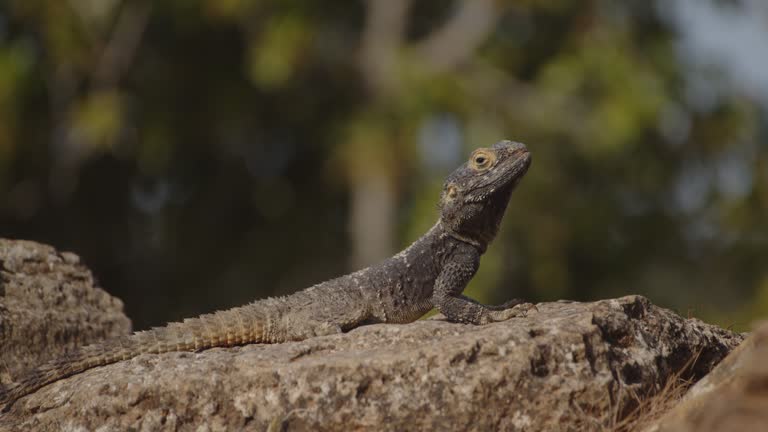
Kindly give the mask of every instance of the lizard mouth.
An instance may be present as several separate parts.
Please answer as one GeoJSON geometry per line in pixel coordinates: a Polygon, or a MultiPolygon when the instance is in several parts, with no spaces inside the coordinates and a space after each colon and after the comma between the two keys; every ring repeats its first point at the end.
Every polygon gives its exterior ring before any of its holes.
{"type": "Polygon", "coordinates": [[[526,149],[519,149],[509,157],[513,159],[510,166],[500,178],[499,181],[499,185],[503,187],[507,186],[513,188],[515,187],[526,173],[530,166],[532,161],[531,153],[526,149]]]}

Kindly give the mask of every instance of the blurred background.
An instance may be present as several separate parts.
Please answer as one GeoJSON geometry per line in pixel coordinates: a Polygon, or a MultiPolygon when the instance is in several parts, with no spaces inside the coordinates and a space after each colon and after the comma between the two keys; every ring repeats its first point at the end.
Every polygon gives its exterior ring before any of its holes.
{"type": "Polygon", "coordinates": [[[269,296],[286,294],[379,260],[410,243],[434,223],[441,181],[475,149],[505,138],[526,142],[533,154],[534,164],[514,195],[499,238],[490,249],[467,293],[490,304],[518,296],[535,301],[563,299],[588,300],[638,293],[678,312],[742,330],[768,309],[768,2],[757,0],[566,1],[562,0],[349,1],[247,0],[0,0],[0,236],[41,241],[80,254],[108,292],[123,299],[137,329],[269,296]]]}

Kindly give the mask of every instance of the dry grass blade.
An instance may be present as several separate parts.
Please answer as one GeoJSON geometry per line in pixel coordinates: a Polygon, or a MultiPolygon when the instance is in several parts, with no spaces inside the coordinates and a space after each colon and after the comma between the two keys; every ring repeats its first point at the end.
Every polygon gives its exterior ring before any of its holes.
{"type": "Polygon", "coordinates": [[[619,388],[615,401],[611,402],[608,410],[600,415],[591,415],[580,409],[579,423],[592,426],[588,429],[603,432],[639,432],[645,430],[679,402],[695,381],[691,378],[685,378],[689,373],[698,360],[701,353],[700,352],[693,356],[676,372],[669,376],[662,388],[657,391],[651,391],[641,396],[633,389],[623,386],[619,388]]]}

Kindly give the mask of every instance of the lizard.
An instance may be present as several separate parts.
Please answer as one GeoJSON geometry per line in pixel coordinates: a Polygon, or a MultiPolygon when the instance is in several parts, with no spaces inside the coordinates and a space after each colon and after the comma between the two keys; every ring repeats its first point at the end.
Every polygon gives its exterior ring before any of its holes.
{"type": "Polygon", "coordinates": [[[475,150],[465,162],[446,178],[440,195],[438,220],[423,236],[394,256],[362,270],[321,283],[287,296],[258,300],[246,305],[191,318],[82,347],[42,365],[26,374],[14,385],[0,389],[0,405],[5,412],[19,399],[49,384],[93,368],[131,359],[142,354],[158,354],[177,351],[193,351],[258,343],[280,343],[345,332],[361,325],[377,323],[407,323],[415,321],[434,308],[452,322],[480,325],[525,315],[536,306],[516,300],[497,306],[484,305],[461,294],[478,269],[481,257],[497,234],[513,190],[526,173],[531,163],[531,155],[524,144],[505,140],[488,147],[475,150]]]}

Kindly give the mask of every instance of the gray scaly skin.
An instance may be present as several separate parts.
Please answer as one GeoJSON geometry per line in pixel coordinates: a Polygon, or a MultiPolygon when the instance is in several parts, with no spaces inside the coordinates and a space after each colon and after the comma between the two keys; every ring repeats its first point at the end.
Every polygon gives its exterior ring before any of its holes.
{"type": "Polygon", "coordinates": [[[515,301],[498,307],[483,305],[461,294],[478,269],[481,256],[497,233],[512,191],[527,171],[531,160],[529,153],[523,144],[503,140],[491,147],[476,150],[467,161],[446,179],[440,201],[440,219],[428,232],[402,252],[376,265],[314,286],[289,296],[260,300],[245,306],[217,312],[84,347],[48,363],[29,373],[15,386],[0,390],[0,405],[9,408],[18,399],[48,384],[92,368],[129,359],[145,353],[156,354],[175,351],[197,351],[215,347],[225,347],[255,343],[277,343],[339,333],[369,323],[408,323],[416,320],[435,306],[449,321],[480,325],[522,315],[532,306],[515,301]]]}

